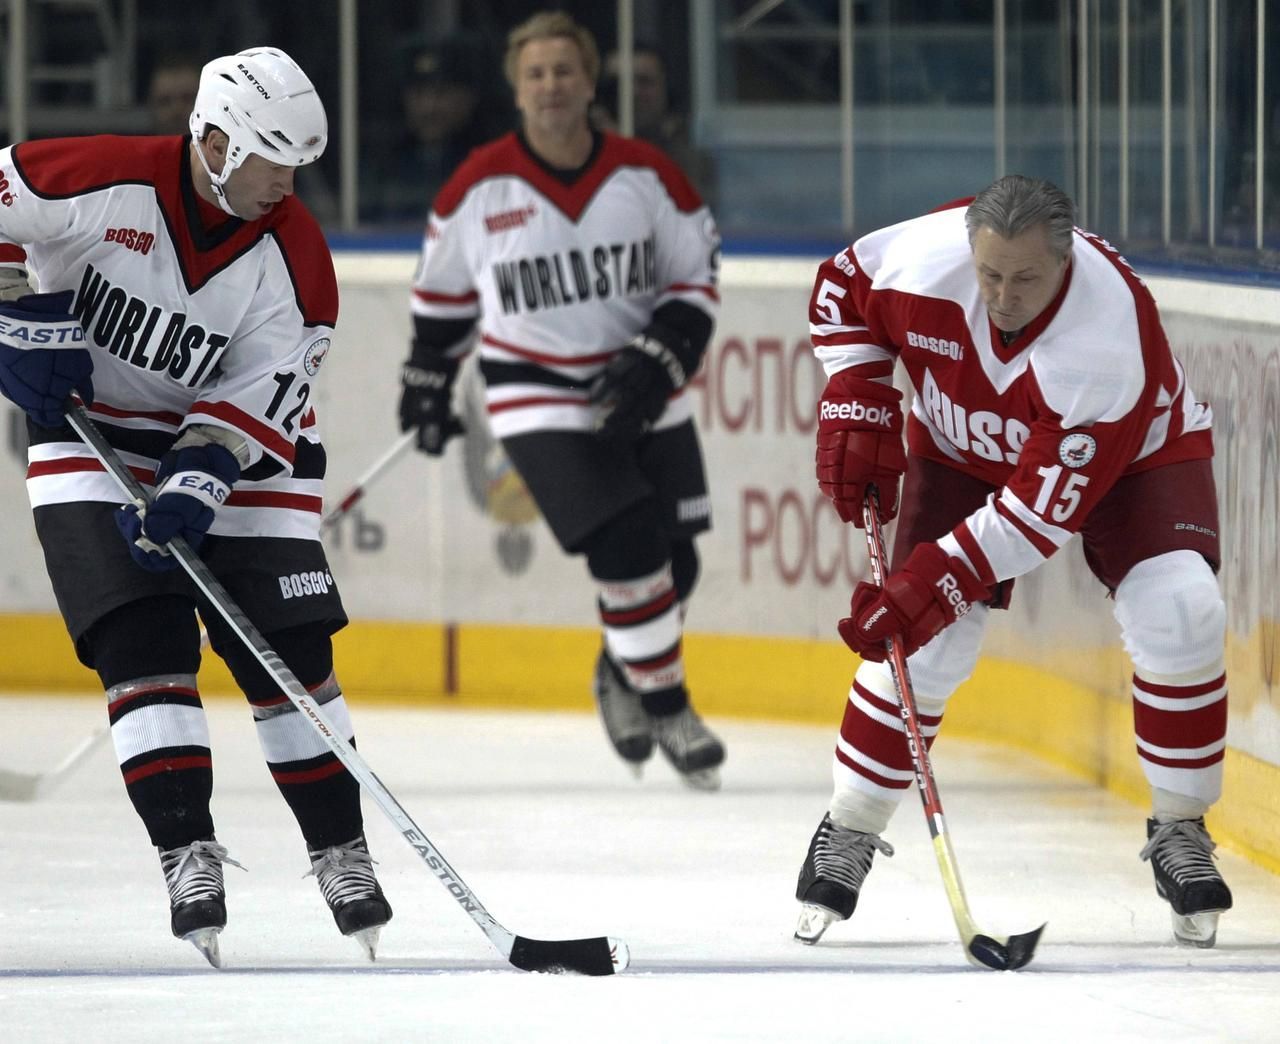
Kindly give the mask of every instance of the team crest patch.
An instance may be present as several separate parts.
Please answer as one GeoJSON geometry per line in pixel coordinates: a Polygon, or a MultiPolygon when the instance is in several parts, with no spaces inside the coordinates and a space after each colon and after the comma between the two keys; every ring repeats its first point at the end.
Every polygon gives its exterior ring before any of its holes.
{"type": "Polygon", "coordinates": [[[314,376],[320,368],[330,348],[330,338],[321,338],[312,343],[307,349],[304,358],[304,366],[308,375],[314,376]]]}
{"type": "Polygon", "coordinates": [[[1071,469],[1077,469],[1085,466],[1094,458],[1096,451],[1096,442],[1093,437],[1083,433],[1076,432],[1066,435],[1060,442],[1058,452],[1062,464],[1071,469]]]}

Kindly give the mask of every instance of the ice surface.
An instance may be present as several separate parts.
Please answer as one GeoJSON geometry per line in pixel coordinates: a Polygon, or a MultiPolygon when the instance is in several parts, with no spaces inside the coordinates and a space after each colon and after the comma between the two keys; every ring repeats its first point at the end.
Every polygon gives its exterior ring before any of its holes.
{"type": "MultiPolygon", "coordinates": [[[[367,799],[367,833],[395,918],[383,933],[376,965],[338,933],[311,878],[303,844],[261,761],[248,709],[232,700],[210,701],[218,838],[250,872],[227,869],[229,924],[221,938],[222,972],[169,934],[166,896],[157,859],[128,802],[109,745],[99,746],[62,786],[36,802],[0,804],[0,1035],[6,1041],[513,1041],[522,1042],[898,1041],[1275,1040],[1280,1038],[1280,878],[1220,849],[1237,908],[1224,915],[1214,951],[1178,949],[1139,850],[1144,842],[1143,811],[1025,756],[942,738],[934,753],[939,785],[973,912],[985,931],[1003,934],[1050,922],[1033,965],[1018,974],[971,969],[957,941],[918,801],[912,795],[888,831],[898,855],[877,860],[854,919],[834,925],[816,948],[793,942],[795,876],[827,801],[833,729],[718,721],[729,750],[721,793],[692,793],[655,759],[637,784],[589,715],[397,710],[362,706],[351,700],[361,753],[496,918],[515,932],[542,939],[612,934],[631,944],[632,969],[606,980],[529,974],[511,969],[367,799]]],[[[35,772],[56,763],[105,715],[102,698],[1,697],[0,767],[35,772]]]]}

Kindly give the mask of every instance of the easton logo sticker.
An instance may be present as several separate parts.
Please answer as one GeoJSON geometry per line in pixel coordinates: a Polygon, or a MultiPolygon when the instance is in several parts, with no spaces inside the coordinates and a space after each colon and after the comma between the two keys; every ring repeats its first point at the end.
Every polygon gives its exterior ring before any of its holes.
{"type": "Polygon", "coordinates": [[[1096,442],[1094,438],[1086,434],[1077,432],[1066,435],[1059,444],[1058,454],[1061,462],[1068,468],[1077,469],[1085,466],[1094,458],[1096,451],[1096,442]]]}
{"type": "Polygon", "coordinates": [[[330,348],[330,338],[321,338],[312,343],[307,349],[304,358],[304,366],[308,375],[314,376],[320,368],[330,348]]]}

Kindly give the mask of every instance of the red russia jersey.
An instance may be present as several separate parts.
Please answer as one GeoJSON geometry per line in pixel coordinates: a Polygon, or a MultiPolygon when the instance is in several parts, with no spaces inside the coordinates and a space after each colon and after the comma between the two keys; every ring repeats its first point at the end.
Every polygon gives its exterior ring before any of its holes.
{"type": "MultiPolygon", "coordinates": [[[[0,150],[0,182],[8,183],[0,202],[0,262],[26,259],[42,292],[74,291],[74,312],[85,328],[96,398],[90,413],[141,480],[151,481],[157,460],[187,424],[199,423],[233,430],[248,442],[251,461],[212,526],[213,534],[315,537],[322,508],[323,456],[310,403],[311,389],[330,342],[337,315],[337,288],[330,254],[316,221],[290,196],[261,219],[245,223],[198,199],[192,186],[189,154],[182,138],[101,137],[35,141],[0,150]]],[[[83,500],[120,502],[121,494],[83,444],[37,438],[29,451],[28,490],[33,506],[83,500]]]]}
{"type": "MultiPolygon", "coordinates": [[[[663,152],[641,141],[605,133],[588,165],[567,184],[535,157],[514,132],[474,152],[439,192],[429,217],[411,302],[414,316],[446,320],[479,319],[479,350],[492,429],[499,438],[539,429],[592,430],[593,412],[586,400],[586,386],[612,355],[648,324],[655,308],[676,299],[716,316],[719,237],[711,215],[683,174],[663,152]]],[[[677,394],[655,427],[668,427],[691,415],[687,397],[677,394]]]]}
{"type": "Polygon", "coordinates": [[[820,266],[810,306],[811,340],[828,374],[856,365],[901,359],[915,393],[908,429],[909,450],[1003,488],[940,543],[949,552],[965,559],[987,584],[1031,571],[1079,530],[1093,507],[1121,475],[1179,461],[1212,456],[1211,410],[1195,400],[1169,347],[1150,291],[1107,242],[1077,228],[1062,289],[1044,311],[1006,347],[981,298],[961,206],[955,206],[869,234],[820,266]]]}

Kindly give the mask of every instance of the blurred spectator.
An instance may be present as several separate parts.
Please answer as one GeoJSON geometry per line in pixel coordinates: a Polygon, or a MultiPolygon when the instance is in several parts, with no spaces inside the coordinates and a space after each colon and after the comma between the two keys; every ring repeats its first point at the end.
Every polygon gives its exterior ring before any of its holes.
{"type": "Polygon", "coordinates": [[[484,76],[495,62],[476,38],[460,34],[413,49],[408,59],[401,92],[402,125],[387,154],[376,164],[368,180],[363,218],[386,223],[422,222],[438,189],[472,149],[511,128],[510,103],[492,92],[484,76]]]}
{"type": "MultiPolygon", "coordinates": [[[[654,45],[637,43],[633,51],[633,85],[634,135],[660,147],[673,158],[694,184],[714,213],[716,206],[716,174],[713,156],[693,144],[690,138],[687,116],[673,108],[666,64],[661,52],[654,45]]],[[[619,55],[612,51],[606,58],[593,112],[593,120],[600,129],[618,130],[619,55]]]]}
{"type": "Polygon", "coordinates": [[[188,122],[197,92],[203,63],[194,57],[175,55],[160,60],[152,69],[147,92],[146,103],[149,115],[149,133],[163,135],[180,135],[188,132],[188,122]]]}

